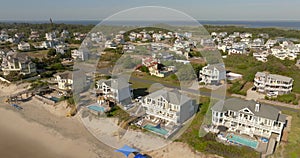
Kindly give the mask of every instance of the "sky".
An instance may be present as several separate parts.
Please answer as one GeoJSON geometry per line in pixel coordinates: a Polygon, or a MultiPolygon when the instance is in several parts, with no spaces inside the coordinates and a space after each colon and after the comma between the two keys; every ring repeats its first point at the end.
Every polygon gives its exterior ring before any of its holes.
{"type": "Polygon", "coordinates": [[[50,17],[55,20],[101,20],[123,10],[143,6],[159,6],[166,7],[178,10],[187,14],[198,20],[300,20],[300,1],[298,0],[246,0],[205,0],[207,1],[199,0],[84,0],[16,0],[0,0],[0,20],[49,20],[50,17]]]}

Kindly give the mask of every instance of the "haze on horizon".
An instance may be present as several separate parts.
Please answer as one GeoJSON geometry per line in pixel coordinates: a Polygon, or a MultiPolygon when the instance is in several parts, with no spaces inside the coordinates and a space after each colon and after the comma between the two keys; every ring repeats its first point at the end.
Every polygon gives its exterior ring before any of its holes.
{"type": "Polygon", "coordinates": [[[160,6],[175,9],[186,13],[196,19],[201,20],[300,20],[300,11],[298,8],[300,5],[300,0],[288,0],[284,1],[276,0],[253,0],[249,1],[233,0],[227,0],[223,1],[215,0],[207,1],[191,0],[187,1],[171,0],[151,0],[153,1],[146,0],[91,0],[87,2],[80,0],[63,0],[65,1],[57,0],[29,0],[25,1],[13,0],[1,0],[0,11],[0,20],[48,20],[50,17],[56,20],[100,20],[118,12],[129,8],[144,6],[160,6]]]}

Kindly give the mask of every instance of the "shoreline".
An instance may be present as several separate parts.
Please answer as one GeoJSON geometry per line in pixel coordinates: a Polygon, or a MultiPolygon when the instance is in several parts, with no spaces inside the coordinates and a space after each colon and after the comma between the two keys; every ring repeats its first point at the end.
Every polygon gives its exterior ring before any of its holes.
{"type": "Polygon", "coordinates": [[[1,157],[7,157],[11,158],[18,157],[42,157],[49,158],[53,157],[76,158],[104,158],[115,157],[116,155],[112,149],[95,139],[79,122],[76,118],[69,119],[56,116],[47,111],[43,107],[37,108],[38,104],[33,104],[29,105],[26,103],[21,104],[25,111],[17,111],[8,105],[0,104],[0,124],[1,128],[0,135],[0,149],[1,157]],[[31,109],[36,107],[36,110],[31,109]],[[31,115],[35,113],[37,115],[31,115]]]}

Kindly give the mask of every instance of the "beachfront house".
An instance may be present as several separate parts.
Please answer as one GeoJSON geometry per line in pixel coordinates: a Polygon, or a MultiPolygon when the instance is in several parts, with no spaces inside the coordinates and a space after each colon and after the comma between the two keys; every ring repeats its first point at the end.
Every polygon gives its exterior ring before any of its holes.
{"type": "Polygon", "coordinates": [[[156,91],[144,97],[142,101],[142,105],[145,109],[146,110],[146,114],[156,118],[162,120],[162,122],[166,122],[176,124],[181,124],[183,123],[194,115],[196,111],[196,109],[194,105],[195,102],[190,98],[185,95],[179,93],[178,91],[174,90],[161,89],[161,90],[156,91]]]}
{"type": "Polygon", "coordinates": [[[119,78],[116,79],[100,80],[96,82],[96,90],[99,95],[104,97],[105,99],[112,100],[125,105],[130,103],[133,96],[133,89],[131,88],[131,84],[128,83],[123,80],[125,79],[119,78]]]}
{"type": "Polygon", "coordinates": [[[10,72],[18,72],[19,74],[26,75],[34,73],[36,73],[36,67],[35,63],[33,63],[29,57],[24,54],[11,51],[7,53],[6,56],[3,56],[1,67],[2,71],[3,71],[3,75],[7,76],[6,75],[10,74],[10,72]]]}
{"type": "Polygon", "coordinates": [[[58,73],[54,75],[54,76],[58,86],[58,89],[63,90],[70,90],[72,89],[73,81],[73,73],[71,72],[66,71],[68,72],[58,73]]]}
{"type": "Polygon", "coordinates": [[[270,105],[264,104],[259,103],[252,100],[250,101],[246,101],[241,99],[235,98],[231,98],[224,101],[220,101],[213,105],[212,109],[212,124],[216,126],[221,126],[226,127],[228,132],[235,132],[235,133],[248,135],[251,137],[257,136],[258,137],[268,138],[271,141],[270,139],[275,139],[273,140],[279,143],[282,137],[283,130],[287,123],[286,115],[282,114],[281,111],[270,105]]]}
{"type": "Polygon", "coordinates": [[[219,84],[226,79],[226,73],[225,66],[222,64],[215,64],[211,65],[208,65],[202,68],[202,70],[200,70],[199,75],[200,82],[205,83],[207,85],[219,84]]]}
{"type": "Polygon", "coordinates": [[[293,81],[294,81],[292,78],[280,75],[274,74],[270,74],[266,72],[257,72],[254,79],[254,85],[256,88],[258,92],[265,93],[272,93],[278,95],[286,94],[291,93],[293,85],[293,81]]]}

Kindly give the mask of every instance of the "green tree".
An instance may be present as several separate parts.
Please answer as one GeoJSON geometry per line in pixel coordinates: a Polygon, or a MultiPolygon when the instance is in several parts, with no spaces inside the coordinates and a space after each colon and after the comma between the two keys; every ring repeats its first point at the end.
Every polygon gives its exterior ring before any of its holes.
{"type": "Polygon", "coordinates": [[[47,55],[48,57],[52,57],[56,55],[56,50],[52,48],[50,50],[49,48],[47,55]]]}
{"type": "Polygon", "coordinates": [[[149,71],[148,67],[144,66],[141,66],[140,71],[144,72],[149,73],[149,71]]]}
{"type": "Polygon", "coordinates": [[[203,67],[203,65],[197,64],[191,64],[196,74],[197,78],[199,78],[199,73],[200,71],[203,67]]]}

